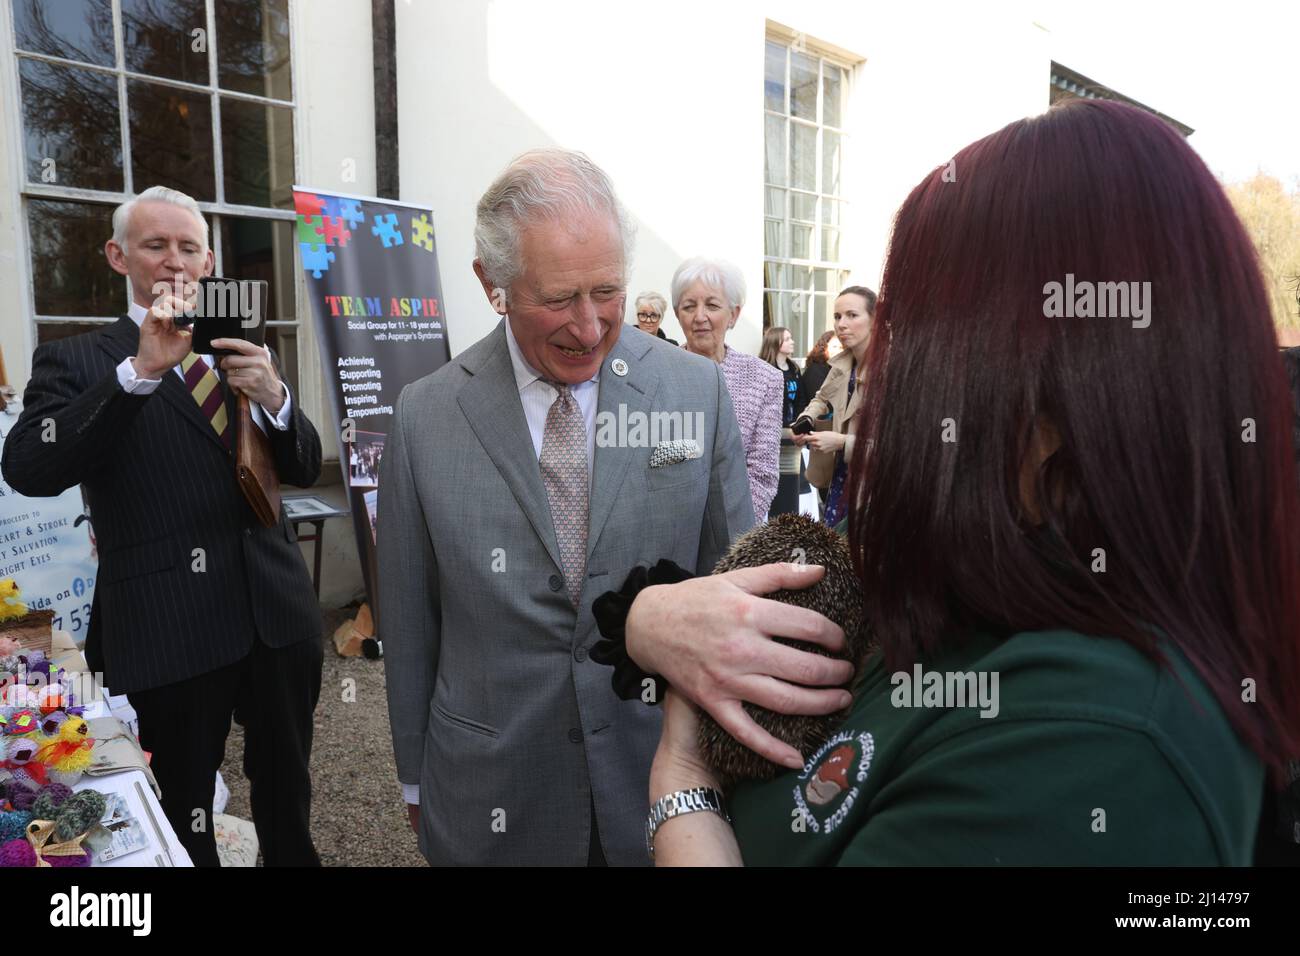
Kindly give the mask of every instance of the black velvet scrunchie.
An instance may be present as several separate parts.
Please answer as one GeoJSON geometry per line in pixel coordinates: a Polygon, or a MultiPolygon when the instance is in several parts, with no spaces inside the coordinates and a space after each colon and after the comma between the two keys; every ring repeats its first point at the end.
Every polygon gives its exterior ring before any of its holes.
{"type": "Polygon", "coordinates": [[[615,694],[622,700],[643,699],[644,680],[654,681],[654,697],[646,703],[656,705],[662,701],[668,687],[665,678],[642,671],[629,656],[626,649],[626,620],[634,599],[647,586],[678,583],[696,576],[669,560],[662,559],[650,568],[638,565],[634,568],[618,591],[607,591],[594,600],[592,609],[602,640],[593,645],[590,651],[591,661],[613,667],[611,682],[615,694]]]}

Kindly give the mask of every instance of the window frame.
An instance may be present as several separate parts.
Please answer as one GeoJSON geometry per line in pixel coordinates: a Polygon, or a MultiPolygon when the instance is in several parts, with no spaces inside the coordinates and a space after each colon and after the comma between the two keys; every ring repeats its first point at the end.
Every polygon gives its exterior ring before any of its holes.
{"type": "Polygon", "coordinates": [[[220,108],[222,98],[290,109],[294,140],[290,186],[300,180],[303,145],[302,95],[299,72],[297,0],[286,0],[286,19],[289,25],[289,60],[291,99],[285,100],[221,88],[219,84],[215,0],[204,0],[205,23],[208,39],[208,86],[140,73],[126,68],[121,0],[111,0],[115,64],[110,67],[22,50],[18,46],[11,0],[0,0],[0,23],[11,62],[9,66],[17,131],[14,147],[19,207],[23,292],[27,315],[26,331],[31,349],[39,340],[39,326],[62,324],[110,324],[120,316],[79,315],[73,316],[42,315],[36,311],[29,204],[33,200],[82,202],[113,208],[137,195],[133,177],[127,84],[135,80],[209,96],[211,111],[215,201],[195,201],[210,221],[209,245],[214,254],[214,274],[223,275],[224,243],[221,238],[223,217],[280,221],[291,223],[290,242],[294,263],[294,319],[268,319],[268,327],[292,327],[298,342],[300,368],[304,330],[300,307],[305,291],[297,261],[298,251],[292,228],[296,221],[296,211],[225,202],[224,161],[220,108]],[[116,78],[123,168],[123,192],[31,182],[28,177],[21,63],[25,59],[112,75],[116,78]]]}
{"type": "Polygon", "coordinates": [[[816,297],[827,298],[827,316],[841,284],[846,283],[849,272],[842,261],[842,248],[837,250],[836,259],[825,258],[824,229],[835,228],[842,240],[848,203],[844,187],[844,157],[851,138],[847,122],[847,105],[854,91],[857,64],[849,53],[770,22],[764,40],[766,74],[766,44],[778,44],[785,50],[784,95],[783,110],[778,112],[763,101],[764,151],[768,150],[768,117],[781,120],[784,132],[785,184],[770,182],[764,164],[763,191],[763,292],[765,308],[768,294],[795,296],[796,315],[803,328],[795,329],[796,353],[806,352],[816,338],[813,334],[816,297]],[[791,109],[791,78],[793,55],[797,53],[817,59],[816,122],[794,116],[791,109]],[[791,146],[795,124],[815,130],[815,190],[798,189],[789,179],[791,146]],[[793,217],[795,194],[815,200],[810,257],[794,256],[793,224],[809,225],[809,220],[793,217]],[[825,78],[827,65],[842,70],[840,126],[825,124],[825,78]],[[839,136],[840,170],[839,192],[824,192],[824,143],[827,130],[839,136]],[[767,250],[767,228],[780,223],[784,256],[770,255],[767,250]],[[769,214],[767,190],[781,190],[784,215],[780,219],[769,214]],[[825,221],[826,201],[839,203],[838,222],[831,226],[825,221]],[[793,276],[799,268],[808,270],[809,286],[794,289],[793,276]],[[785,285],[768,285],[768,265],[778,266],[785,285]],[[829,272],[826,290],[817,292],[815,274],[819,270],[829,272]],[[796,307],[800,300],[807,304],[801,311],[796,307]]]}

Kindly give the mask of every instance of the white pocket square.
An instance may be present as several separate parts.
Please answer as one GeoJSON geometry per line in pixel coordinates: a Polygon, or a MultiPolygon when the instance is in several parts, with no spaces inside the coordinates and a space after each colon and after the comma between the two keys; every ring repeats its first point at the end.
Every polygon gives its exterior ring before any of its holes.
{"type": "Polygon", "coordinates": [[[661,442],[653,450],[650,461],[650,468],[659,468],[678,463],[683,461],[702,457],[702,451],[698,442],[692,439],[680,439],[661,442]]]}

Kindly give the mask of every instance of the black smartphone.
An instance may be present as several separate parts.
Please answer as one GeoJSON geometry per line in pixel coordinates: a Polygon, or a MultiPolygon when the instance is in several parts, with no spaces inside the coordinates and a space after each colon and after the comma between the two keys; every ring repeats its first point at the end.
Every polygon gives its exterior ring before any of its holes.
{"type": "Polygon", "coordinates": [[[793,434],[797,435],[810,434],[814,429],[814,425],[811,419],[804,417],[800,417],[790,426],[793,434]]]}
{"type": "Polygon", "coordinates": [[[219,356],[235,354],[230,349],[213,349],[212,340],[224,338],[242,339],[260,347],[265,344],[266,322],[267,282],[263,280],[245,280],[229,278],[206,277],[199,280],[198,296],[192,318],[191,350],[197,353],[219,356]]]}

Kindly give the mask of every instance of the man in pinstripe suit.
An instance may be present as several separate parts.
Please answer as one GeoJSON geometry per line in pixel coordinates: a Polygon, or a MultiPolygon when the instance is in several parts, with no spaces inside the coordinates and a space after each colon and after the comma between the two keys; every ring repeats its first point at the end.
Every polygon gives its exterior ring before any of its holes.
{"type": "Polygon", "coordinates": [[[218,346],[239,350],[215,368],[189,350],[189,333],[171,321],[185,304],[174,296],[152,294],[181,274],[188,283],[213,271],[206,224],[192,198],[156,186],[118,208],[106,254],[114,270],[131,278],[131,312],[108,327],[37,348],[21,417],[4,443],[3,476],[22,495],[51,496],[79,483],[90,506],[99,548],[100,569],[87,640],[87,660],[115,693],[128,693],[139,716],[141,744],[151,753],[165,812],[196,865],[218,865],[211,815],[215,780],[233,715],[247,728],[244,769],[250,780],[253,815],[266,865],[319,865],[309,832],[312,714],[319,696],[322,659],[320,614],[310,577],[285,514],[274,528],[261,526],[236,485],[232,455],[235,393],[250,396],[256,425],[269,435],[280,480],[303,487],[315,483],[322,463],[319,436],[280,378],[271,351],[240,341],[218,340],[218,346]]]}

